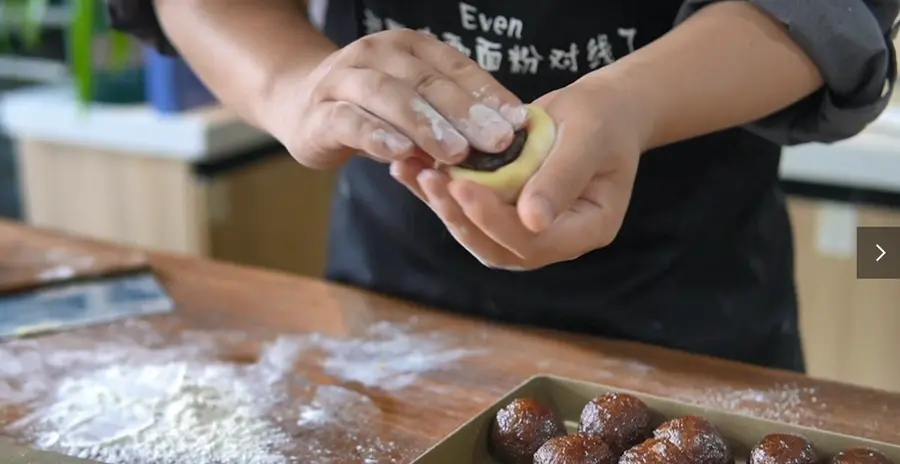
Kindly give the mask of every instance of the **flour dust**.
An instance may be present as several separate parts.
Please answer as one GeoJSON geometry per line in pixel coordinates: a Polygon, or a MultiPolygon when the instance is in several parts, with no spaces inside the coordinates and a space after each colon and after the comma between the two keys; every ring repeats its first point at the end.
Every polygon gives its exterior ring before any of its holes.
{"type": "Polygon", "coordinates": [[[390,393],[406,388],[431,371],[452,370],[462,357],[478,355],[479,350],[459,348],[460,341],[441,333],[413,333],[407,325],[377,323],[358,337],[345,339],[316,334],[283,335],[264,346],[252,362],[224,362],[221,355],[248,341],[247,335],[221,332],[187,332],[175,337],[165,336],[140,321],[127,321],[110,327],[107,333],[80,337],[75,331],[41,338],[16,340],[0,345],[0,402],[22,419],[5,426],[2,433],[39,448],[113,464],[139,463],[146,464],[326,464],[343,462],[386,463],[408,459],[412,451],[382,437],[380,408],[364,391],[374,389],[390,393]],[[314,371],[316,367],[338,384],[311,380],[294,372],[298,362],[314,371]]]}
{"type": "Polygon", "coordinates": [[[155,365],[115,365],[84,376],[65,379],[59,387],[53,402],[26,420],[39,446],[73,456],[113,463],[139,462],[149,464],[189,463],[200,464],[239,463],[250,464],[282,464],[288,461],[276,448],[289,442],[289,436],[265,415],[273,398],[264,385],[253,385],[249,377],[238,372],[238,367],[225,364],[191,364],[174,362],[155,365]]]}
{"type": "Polygon", "coordinates": [[[380,323],[372,326],[368,332],[368,336],[362,339],[341,339],[320,337],[314,344],[326,353],[323,364],[326,373],[341,380],[360,383],[366,387],[388,390],[397,390],[405,388],[416,382],[421,374],[451,368],[461,359],[483,354],[483,350],[468,348],[453,348],[451,340],[445,335],[440,333],[410,334],[394,324],[380,323]]]}
{"type": "Polygon", "coordinates": [[[345,424],[353,422],[360,422],[367,423],[379,418],[381,412],[377,405],[367,396],[342,387],[331,385],[324,385],[316,388],[316,392],[312,401],[308,404],[301,406],[297,425],[303,427],[315,427],[327,424],[345,424]]]}
{"type": "Polygon", "coordinates": [[[308,403],[300,406],[297,423],[298,429],[295,435],[298,446],[294,455],[301,457],[300,462],[328,463],[333,462],[353,462],[370,463],[395,462],[403,457],[402,449],[391,441],[385,441],[380,438],[379,421],[382,413],[378,406],[367,396],[347,388],[331,385],[323,385],[315,388],[313,399],[308,403]],[[333,446],[341,442],[344,446],[333,446]]]}
{"type": "Polygon", "coordinates": [[[762,389],[711,389],[696,393],[676,395],[676,398],[709,407],[777,421],[798,424],[814,425],[821,417],[822,412],[827,409],[827,404],[818,400],[816,396],[817,390],[811,387],[802,387],[795,384],[779,384],[770,388],[762,389]]]}

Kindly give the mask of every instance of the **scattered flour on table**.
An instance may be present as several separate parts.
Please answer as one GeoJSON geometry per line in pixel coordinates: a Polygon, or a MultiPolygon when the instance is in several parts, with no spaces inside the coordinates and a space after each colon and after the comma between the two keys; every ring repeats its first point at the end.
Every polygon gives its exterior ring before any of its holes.
{"type": "Polygon", "coordinates": [[[76,275],[76,269],[70,266],[58,265],[46,269],[39,272],[38,277],[39,281],[50,281],[67,279],[76,275]]]}
{"type": "Polygon", "coordinates": [[[299,426],[312,427],[330,424],[366,423],[378,418],[381,412],[377,405],[367,396],[342,387],[330,385],[324,385],[316,388],[315,396],[309,404],[301,405],[298,423],[299,426]]]}
{"type": "Polygon", "coordinates": [[[18,339],[0,345],[0,401],[28,415],[3,429],[3,433],[41,448],[115,464],[284,464],[291,463],[322,464],[348,462],[387,463],[409,459],[409,450],[381,438],[380,408],[360,388],[394,391],[408,387],[429,371],[451,370],[459,359],[482,352],[476,349],[460,348],[462,342],[447,334],[431,332],[417,333],[404,324],[377,323],[357,337],[344,339],[315,333],[281,336],[265,346],[254,364],[223,362],[219,357],[224,347],[247,342],[246,336],[213,332],[186,332],[172,340],[145,324],[128,321],[117,326],[104,335],[88,337],[74,333],[56,334],[45,339],[18,339]],[[296,363],[302,360],[308,366],[318,364],[323,373],[354,388],[324,384],[294,373],[296,363]]]}
{"type": "Polygon", "coordinates": [[[483,350],[453,346],[453,340],[443,333],[407,333],[401,326],[387,323],[379,323],[372,326],[368,331],[367,337],[359,339],[341,339],[316,336],[315,345],[326,353],[323,366],[327,374],[345,381],[357,382],[367,387],[388,390],[397,390],[405,388],[416,382],[421,375],[428,372],[444,370],[451,367],[464,358],[484,354],[483,350]]]}
{"type": "Polygon", "coordinates": [[[54,402],[35,417],[36,442],[41,448],[56,449],[68,455],[114,463],[177,464],[216,464],[225,463],[262,464],[282,464],[288,460],[274,448],[287,442],[289,437],[282,429],[266,417],[269,395],[241,377],[236,371],[236,366],[221,364],[192,365],[187,362],[136,366],[115,365],[84,376],[65,379],[59,387],[54,402]]]}
{"type": "Polygon", "coordinates": [[[397,454],[402,450],[393,442],[382,441],[377,425],[382,413],[378,406],[368,396],[340,386],[324,385],[316,387],[312,401],[299,407],[297,425],[300,429],[295,433],[296,441],[299,445],[294,451],[293,457],[297,458],[297,462],[322,464],[336,462],[385,463],[398,461],[403,456],[397,454]]]}
{"type": "Polygon", "coordinates": [[[678,399],[710,407],[782,422],[795,423],[803,423],[809,425],[819,419],[820,412],[809,411],[811,407],[821,410],[827,409],[827,404],[818,400],[816,387],[802,387],[795,384],[779,384],[767,389],[736,389],[732,390],[718,389],[711,389],[696,393],[675,395],[678,399]]]}
{"type": "Polygon", "coordinates": [[[53,264],[37,273],[37,278],[42,281],[51,281],[68,279],[72,277],[80,270],[89,268],[94,265],[95,260],[93,256],[61,248],[55,248],[45,251],[40,252],[26,248],[23,248],[18,255],[14,256],[12,260],[20,264],[32,265],[39,264],[44,265],[53,264]]]}

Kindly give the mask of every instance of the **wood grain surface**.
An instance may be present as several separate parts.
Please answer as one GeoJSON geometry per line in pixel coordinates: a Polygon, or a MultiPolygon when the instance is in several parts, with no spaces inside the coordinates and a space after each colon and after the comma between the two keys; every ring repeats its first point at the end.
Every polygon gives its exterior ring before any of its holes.
{"type": "Polygon", "coordinates": [[[94,241],[84,241],[42,230],[24,228],[12,222],[0,221],[0,293],[17,291],[57,282],[75,279],[95,277],[146,268],[149,263],[145,253],[126,247],[94,241]]]}
{"type": "MultiPolygon", "coordinates": [[[[149,253],[151,263],[179,306],[175,315],[147,319],[152,326],[169,338],[185,331],[225,331],[244,334],[243,341],[222,351],[222,359],[240,363],[253,361],[263,343],[281,334],[315,332],[337,337],[364,337],[369,327],[380,322],[406,323],[417,332],[439,331],[457,338],[460,345],[484,350],[485,354],[461,360],[456,367],[423,374],[410,387],[397,391],[369,388],[328,375],[319,355],[304,356],[294,364],[295,371],[317,382],[346,386],[373,399],[381,411],[376,422],[366,426],[383,440],[396,444],[390,454],[377,462],[408,462],[524,380],[537,373],[549,373],[681,400],[892,443],[900,443],[900,395],[812,379],[792,373],[765,369],[632,343],[596,339],[500,325],[460,317],[362,291],[280,273],[168,254],[149,253]]],[[[105,327],[80,330],[82,343],[101,343],[109,333],[105,327]]],[[[353,439],[338,434],[324,445],[338,450],[353,448],[353,439]]],[[[0,408],[0,425],[13,420],[22,412],[21,408],[0,408]]],[[[50,347],[66,339],[64,334],[33,340],[35,346],[50,347]]],[[[45,237],[45,233],[31,232],[36,237],[45,237]]]]}

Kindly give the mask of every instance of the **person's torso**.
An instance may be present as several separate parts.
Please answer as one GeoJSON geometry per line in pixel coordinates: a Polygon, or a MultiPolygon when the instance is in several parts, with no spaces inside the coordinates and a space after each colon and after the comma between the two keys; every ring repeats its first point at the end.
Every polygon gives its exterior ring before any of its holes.
{"type": "Polygon", "coordinates": [[[530,101],[551,90],[565,86],[579,76],[608,64],[659,37],[671,28],[682,0],[592,2],[588,1],[533,1],[499,0],[460,2],[443,1],[421,2],[409,0],[327,0],[329,8],[326,32],[341,43],[346,44],[360,36],[390,29],[407,28],[426,32],[453,46],[474,60],[525,101],[530,101]]]}
{"type": "MultiPolygon", "coordinates": [[[[667,146],[644,155],[623,229],[613,244],[572,261],[529,272],[508,272],[487,269],[457,244],[431,210],[388,175],[386,166],[359,157],[344,167],[335,201],[329,274],[333,278],[442,307],[507,321],[635,339],[702,351],[746,331],[766,332],[779,325],[793,324],[794,309],[790,228],[776,182],[780,148],[739,128],[667,146]]],[[[365,34],[403,27],[425,31],[460,49],[526,102],[565,85],[653,41],[671,29],[682,0],[553,1],[487,0],[466,2],[391,0],[330,0],[325,30],[331,38],[344,45],[365,34]]]]}

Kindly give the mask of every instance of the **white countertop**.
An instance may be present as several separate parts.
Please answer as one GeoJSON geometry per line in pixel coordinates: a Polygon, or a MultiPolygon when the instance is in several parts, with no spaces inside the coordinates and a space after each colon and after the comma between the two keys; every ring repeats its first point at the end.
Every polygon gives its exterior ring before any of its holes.
{"type": "Polygon", "coordinates": [[[232,112],[220,107],[205,108],[175,115],[161,115],[145,105],[112,105],[96,104],[83,108],[78,105],[70,86],[33,87],[7,92],[0,96],[0,129],[14,138],[30,138],[77,145],[84,145],[128,153],[171,157],[191,161],[227,155],[238,151],[263,146],[273,140],[268,134],[247,124],[232,112]]]}
{"type": "MultiPolygon", "coordinates": [[[[68,86],[37,87],[5,93],[0,100],[0,128],[14,137],[25,137],[79,145],[90,145],[120,152],[172,157],[191,161],[223,156],[236,152],[262,146],[272,141],[270,136],[244,122],[233,113],[218,107],[193,111],[179,115],[159,115],[147,106],[93,105],[85,110],[79,108],[68,86]]],[[[785,149],[781,167],[782,178],[786,179],[852,187],[868,188],[900,193],[900,106],[890,108],[861,134],[853,138],[830,145],[810,144],[785,149]]]]}
{"type": "Polygon", "coordinates": [[[900,193],[900,107],[889,107],[879,118],[860,134],[852,138],[829,145],[819,144],[809,144],[785,148],[781,164],[781,175],[783,179],[849,187],[863,188],[900,193]]]}

